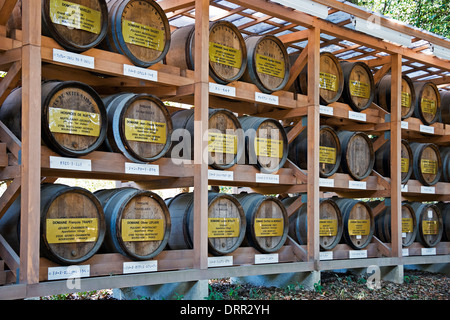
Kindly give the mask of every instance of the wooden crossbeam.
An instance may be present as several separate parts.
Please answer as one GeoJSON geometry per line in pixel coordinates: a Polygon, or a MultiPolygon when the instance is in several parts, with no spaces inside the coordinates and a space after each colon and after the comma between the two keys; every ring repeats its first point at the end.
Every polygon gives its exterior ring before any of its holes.
{"type": "Polygon", "coordinates": [[[287,83],[286,84],[285,88],[290,88],[300,73],[306,65],[308,61],[308,46],[305,47],[305,48],[300,54],[294,63],[291,67],[289,72],[290,72],[289,78],[287,83]]]}
{"type": "Polygon", "coordinates": [[[16,4],[17,0],[1,0],[0,3],[0,25],[6,25],[7,21],[8,21],[10,16],[16,4]]]}
{"type": "Polygon", "coordinates": [[[12,90],[17,87],[18,84],[21,77],[21,70],[22,66],[21,61],[15,61],[9,69],[6,75],[0,83],[0,105],[3,104],[3,103],[12,90]]]}

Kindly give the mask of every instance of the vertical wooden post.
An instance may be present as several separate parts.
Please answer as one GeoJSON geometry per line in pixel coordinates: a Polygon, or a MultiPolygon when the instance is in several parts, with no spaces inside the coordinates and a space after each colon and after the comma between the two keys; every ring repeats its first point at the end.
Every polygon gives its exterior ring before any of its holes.
{"type": "Polygon", "coordinates": [[[194,118],[195,122],[194,127],[194,230],[194,268],[207,269],[208,246],[207,242],[208,234],[208,226],[207,221],[208,205],[207,201],[208,193],[208,168],[207,159],[202,155],[207,148],[208,143],[207,139],[209,96],[209,0],[195,0],[195,13],[196,17],[195,22],[195,88],[194,107],[195,105],[194,118]]]}
{"type": "Polygon", "coordinates": [[[308,230],[307,239],[308,261],[319,261],[319,141],[320,111],[319,88],[320,58],[320,28],[312,28],[309,30],[308,43],[308,88],[307,135],[308,139],[307,148],[307,167],[308,171],[307,192],[307,225],[308,230]]]}
{"type": "Polygon", "coordinates": [[[390,149],[391,155],[391,225],[392,257],[402,257],[402,228],[402,216],[401,193],[401,103],[402,81],[402,56],[398,54],[392,54],[391,80],[391,136],[390,149]]]}
{"type": "Polygon", "coordinates": [[[20,269],[19,281],[23,283],[32,284],[39,282],[39,250],[40,216],[40,190],[41,118],[41,21],[41,1],[29,0],[22,0],[22,7],[23,44],[22,53],[22,141],[21,164],[21,220],[20,269]]]}

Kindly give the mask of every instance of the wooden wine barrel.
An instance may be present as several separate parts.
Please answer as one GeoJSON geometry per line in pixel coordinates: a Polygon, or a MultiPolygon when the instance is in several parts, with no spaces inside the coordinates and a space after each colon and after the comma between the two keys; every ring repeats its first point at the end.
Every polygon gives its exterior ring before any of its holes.
{"type": "Polygon", "coordinates": [[[442,163],[442,170],[441,181],[444,182],[450,182],[450,147],[442,147],[440,148],[440,152],[442,163]]]}
{"type": "Polygon", "coordinates": [[[290,71],[288,54],[284,45],[278,38],[272,35],[264,35],[260,36],[250,36],[245,39],[245,41],[247,48],[247,67],[242,77],[243,81],[255,84],[258,89],[263,93],[270,94],[276,91],[283,90],[289,78],[290,71]]]}
{"type": "Polygon", "coordinates": [[[438,121],[440,117],[441,107],[441,99],[440,95],[439,90],[436,85],[432,82],[414,82],[414,86],[416,93],[415,105],[414,110],[414,116],[422,121],[426,125],[430,125],[438,121]]]}
{"type": "MultiPolygon", "coordinates": [[[[222,84],[227,84],[241,78],[247,66],[247,51],[243,37],[241,33],[233,23],[223,20],[209,23],[209,74],[215,82],[222,84]]],[[[195,25],[191,25],[179,28],[172,33],[171,47],[165,59],[165,63],[183,69],[194,70],[195,50],[194,46],[195,40],[195,25]]]]}
{"type": "Polygon", "coordinates": [[[415,142],[410,144],[411,149],[413,154],[413,173],[412,178],[419,180],[423,184],[427,186],[431,186],[436,184],[440,179],[442,172],[442,162],[440,153],[439,149],[436,144],[430,143],[419,143],[415,142]]]}
{"type": "MultiPolygon", "coordinates": [[[[244,139],[241,128],[241,125],[237,117],[230,111],[226,109],[209,109],[208,134],[208,164],[215,169],[226,169],[235,165],[241,157],[244,150],[244,139]]],[[[194,154],[194,109],[178,111],[172,114],[173,129],[176,134],[172,140],[172,146],[169,154],[172,158],[193,160],[194,154]],[[177,142],[179,137],[183,137],[183,141],[177,142]],[[184,129],[184,131],[176,130],[178,129],[184,129]]]]}
{"type": "MultiPolygon", "coordinates": [[[[97,198],[88,190],[78,187],[72,187],[60,184],[45,184],[41,186],[40,223],[40,235],[40,255],[58,264],[67,265],[78,264],[90,258],[99,250],[105,235],[105,221],[103,209],[97,198]]],[[[0,221],[0,233],[17,253],[19,253],[20,243],[20,223],[21,201],[20,195],[9,208],[0,221]]]]}
{"type": "Polygon", "coordinates": [[[441,100],[441,109],[439,122],[446,124],[450,124],[450,92],[448,91],[442,91],[440,92],[441,100]]]}
{"type": "Polygon", "coordinates": [[[148,163],[156,160],[164,156],[169,150],[171,143],[171,134],[173,129],[171,117],[163,102],[155,96],[148,94],[121,93],[103,98],[104,103],[108,114],[108,127],[107,138],[105,142],[108,150],[116,152],[120,152],[133,162],[148,163]]]}
{"type": "MultiPolygon", "coordinates": [[[[402,85],[401,93],[402,91],[401,104],[401,120],[411,117],[414,112],[415,92],[413,82],[407,75],[402,75],[402,85]]],[[[381,107],[387,111],[391,113],[391,74],[389,73],[384,75],[376,85],[375,90],[375,97],[374,101],[381,107]]]]}
{"type": "MultiPolygon", "coordinates": [[[[320,55],[320,61],[319,90],[320,104],[325,105],[338,101],[342,94],[344,86],[343,72],[339,61],[332,53],[326,52],[322,52],[320,55]]],[[[293,84],[293,91],[300,94],[307,95],[308,93],[308,65],[306,65],[295,80],[293,84]]],[[[299,53],[289,55],[291,67],[299,56],[299,53]]]]}
{"type": "Polygon", "coordinates": [[[94,193],[101,203],[105,214],[106,226],[106,233],[103,245],[104,251],[110,253],[119,253],[134,260],[147,260],[157,256],[166,246],[170,235],[171,223],[169,211],[163,199],[158,195],[150,191],[134,189],[134,188],[102,189],[94,193]]]}
{"type": "MultiPolygon", "coordinates": [[[[341,147],[339,138],[334,129],[328,126],[322,125],[319,132],[320,137],[319,152],[319,173],[321,177],[329,177],[338,171],[341,160],[341,147]]],[[[293,141],[289,146],[288,158],[300,168],[306,170],[307,168],[307,130],[303,130],[293,141]]],[[[286,131],[289,132],[291,128],[287,128],[286,131]]]]}
{"type": "MultiPolygon", "coordinates": [[[[417,233],[417,226],[415,213],[413,209],[410,204],[405,202],[406,203],[402,203],[402,232],[401,236],[402,240],[402,247],[408,247],[415,241],[417,233]]],[[[385,206],[384,210],[375,216],[374,220],[375,226],[375,235],[378,239],[384,243],[391,243],[391,206],[385,206]]],[[[376,207],[381,201],[368,202],[372,209],[376,207]]]]}
{"type": "MultiPolygon", "coordinates": [[[[219,256],[231,253],[239,247],[245,238],[246,226],[246,222],[244,210],[236,198],[232,195],[223,193],[209,192],[208,195],[208,249],[209,253],[219,256]]],[[[171,249],[189,249],[193,248],[193,239],[195,230],[194,223],[194,197],[193,193],[181,193],[174,197],[166,200],[170,213],[172,221],[172,225],[171,236],[168,244],[171,249]]]]}
{"type": "Polygon", "coordinates": [[[339,101],[346,103],[355,111],[358,112],[365,110],[371,105],[374,100],[375,94],[375,87],[373,75],[369,67],[364,62],[354,62],[340,61],[344,77],[344,88],[341,97],[339,101]]]}
{"type": "Polygon", "coordinates": [[[288,151],[288,142],[286,133],[279,121],[269,118],[249,116],[243,116],[238,118],[241,124],[245,137],[245,154],[246,164],[250,164],[254,166],[264,173],[272,173],[282,168],[287,159],[288,151]]]}
{"type": "Polygon", "coordinates": [[[416,217],[417,225],[418,233],[417,231],[416,241],[420,242],[424,247],[435,247],[441,240],[443,232],[443,220],[442,215],[440,209],[435,205],[430,203],[412,202],[410,204],[414,210],[416,217]]]}
{"type": "Polygon", "coordinates": [[[107,0],[109,25],[107,34],[101,45],[104,49],[121,54],[127,57],[134,65],[146,68],[163,60],[169,50],[171,41],[171,33],[168,19],[164,12],[156,1],[150,0],[107,0]]]}
{"type": "Polygon", "coordinates": [[[443,220],[443,228],[442,241],[450,241],[450,203],[439,202],[435,204],[439,209],[441,212],[443,220]]]}
{"type": "Polygon", "coordinates": [[[346,244],[356,250],[365,248],[372,240],[375,228],[373,214],[372,210],[366,202],[360,201],[353,199],[339,198],[334,200],[342,212],[343,220],[343,234],[341,242],[346,244]]]}
{"type": "Polygon", "coordinates": [[[279,250],[284,244],[287,238],[289,227],[289,221],[285,207],[278,198],[272,196],[268,196],[256,193],[242,193],[235,196],[241,204],[245,212],[247,223],[246,239],[244,243],[255,248],[262,253],[273,253],[279,250]]]}
{"type": "MultiPolygon", "coordinates": [[[[319,216],[319,245],[324,250],[331,250],[340,242],[343,230],[342,214],[339,208],[333,199],[320,199],[319,216]]],[[[289,230],[288,235],[301,245],[307,245],[307,205],[303,204],[299,209],[289,216],[289,230]]],[[[289,197],[282,200],[282,202],[286,209],[299,197],[289,197]]]]}
{"type": "Polygon", "coordinates": [[[341,165],[340,170],[345,173],[349,174],[354,180],[363,180],[372,173],[375,161],[375,155],[372,142],[368,135],[362,132],[339,131],[338,134],[340,140],[342,153],[341,156],[341,165]]]}
{"type": "MultiPolygon", "coordinates": [[[[88,85],[75,81],[49,81],[42,83],[41,92],[42,124],[41,128],[42,139],[46,145],[54,151],[64,156],[73,157],[83,156],[97,149],[105,141],[107,126],[106,109],[99,95],[88,85]]],[[[21,106],[22,90],[20,86],[11,92],[0,109],[0,120],[21,140],[21,106]]]]}
{"type": "MultiPolygon", "coordinates": [[[[385,177],[391,177],[391,164],[390,149],[391,147],[390,140],[389,140],[381,146],[375,153],[375,159],[374,170],[380,174],[385,177]]],[[[409,144],[407,140],[401,139],[401,183],[404,184],[409,180],[412,174],[413,170],[413,154],[409,144]]]]}
{"type": "Polygon", "coordinates": [[[99,45],[106,35],[108,27],[108,10],[105,0],[72,0],[68,1],[58,0],[42,0],[42,28],[43,34],[54,38],[61,46],[67,50],[77,52],[82,52],[99,45]]]}

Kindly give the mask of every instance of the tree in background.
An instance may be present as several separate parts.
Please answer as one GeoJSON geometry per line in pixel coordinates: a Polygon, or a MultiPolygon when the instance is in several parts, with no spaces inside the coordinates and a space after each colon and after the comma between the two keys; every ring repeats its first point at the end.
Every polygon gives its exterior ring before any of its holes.
{"type": "Polygon", "coordinates": [[[358,5],[392,18],[406,23],[413,26],[429,31],[442,36],[450,38],[450,0],[352,0],[351,2],[358,5]]]}

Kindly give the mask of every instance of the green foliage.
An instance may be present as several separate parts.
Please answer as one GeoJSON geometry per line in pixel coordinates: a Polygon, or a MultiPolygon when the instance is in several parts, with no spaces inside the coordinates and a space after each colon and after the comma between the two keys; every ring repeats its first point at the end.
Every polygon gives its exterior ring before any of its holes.
{"type": "Polygon", "coordinates": [[[429,31],[442,36],[450,38],[450,6],[448,0],[404,0],[400,1],[392,0],[354,0],[352,2],[368,9],[382,14],[416,27],[429,31]]]}

